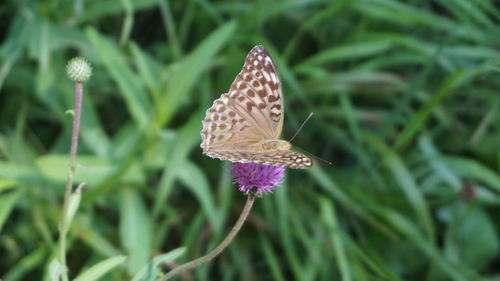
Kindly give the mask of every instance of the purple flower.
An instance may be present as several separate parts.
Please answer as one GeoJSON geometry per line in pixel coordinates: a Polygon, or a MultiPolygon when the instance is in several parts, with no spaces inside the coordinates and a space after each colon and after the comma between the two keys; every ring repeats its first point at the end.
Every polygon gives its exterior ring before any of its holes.
{"type": "Polygon", "coordinates": [[[254,194],[261,197],[264,193],[271,192],[282,183],[284,176],[284,166],[276,166],[253,163],[238,163],[231,166],[232,176],[234,179],[234,183],[239,184],[239,190],[247,195],[254,194]]]}

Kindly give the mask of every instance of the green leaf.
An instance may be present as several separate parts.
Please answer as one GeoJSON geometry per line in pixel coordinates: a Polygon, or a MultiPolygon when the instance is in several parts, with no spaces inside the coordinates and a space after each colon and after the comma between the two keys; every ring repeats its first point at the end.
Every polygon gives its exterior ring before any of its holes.
{"type": "Polygon", "coordinates": [[[152,57],[148,56],[137,44],[131,43],[131,51],[138,69],[141,78],[147,86],[149,90],[154,96],[155,98],[159,98],[156,96],[159,95],[160,87],[160,79],[157,77],[162,74],[160,71],[162,66],[159,62],[155,61],[152,57]]]}
{"type": "Polygon", "coordinates": [[[486,33],[481,29],[469,24],[451,20],[449,17],[444,17],[438,14],[433,13],[428,10],[413,6],[402,1],[386,0],[364,0],[354,2],[354,6],[362,14],[375,20],[384,21],[402,26],[427,28],[439,31],[445,31],[455,38],[465,39],[479,41],[485,40],[486,33]]]}
{"type": "Polygon", "coordinates": [[[308,170],[310,175],[316,182],[323,191],[340,203],[351,212],[362,218],[376,227],[381,230],[387,231],[385,225],[383,225],[366,210],[362,205],[358,204],[343,191],[339,186],[321,167],[317,165],[308,170]]]}
{"type": "Polygon", "coordinates": [[[368,143],[374,147],[380,154],[383,159],[386,166],[393,176],[401,188],[411,206],[415,212],[416,216],[420,223],[427,233],[426,233],[431,240],[434,235],[434,230],[430,213],[427,205],[422,193],[418,187],[415,179],[412,173],[408,169],[404,163],[399,157],[399,156],[377,137],[372,135],[366,134],[365,137],[368,143]]]}
{"type": "Polygon", "coordinates": [[[485,165],[476,160],[463,157],[450,157],[443,157],[444,162],[452,169],[458,174],[464,178],[476,180],[482,182],[486,184],[491,188],[495,189],[497,192],[500,191],[500,178],[499,173],[489,168],[485,165]]]}
{"type": "Polygon", "coordinates": [[[472,210],[465,216],[464,220],[460,222],[458,231],[455,243],[456,242],[460,252],[461,259],[464,263],[469,265],[473,268],[480,269],[489,264],[498,254],[500,249],[500,245],[497,232],[491,220],[481,207],[472,210]]]}
{"type": "Polygon", "coordinates": [[[428,160],[431,167],[435,170],[435,174],[439,175],[445,181],[453,188],[455,192],[458,192],[462,186],[461,182],[458,176],[451,170],[449,166],[445,164],[438,150],[434,146],[430,139],[428,135],[423,135],[425,136],[420,137],[418,141],[420,147],[424,155],[428,160]]]}
{"type": "Polygon", "coordinates": [[[190,120],[182,127],[178,130],[173,143],[169,142],[169,153],[167,157],[164,161],[167,161],[164,165],[164,172],[159,185],[159,189],[155,198],[153,213],[155,217],[159,214],[161,209],[171,192],[173,192],[174,183],[177,176],[177,170],[179,170],[179,163],[186,161],[191,150],[199,144],[199,133],[201,129],[201,125],[202,111],[192,113],[190,120]]]}
{"type": "Polygon", "coordinates": [[[169,252],[155,257],[143,267],[141,269],[134,277],[131,281],[153,281],[159,272],[158,267],[159,265],[163,265],[171,262],[175,260],[181,256],[186,252],[186,248],[177,248],[169,252]]]}
{"type": "Polygon", "coordinates": [[[63,266],[62,265],[57,258],[54,258],[49,264],[49,272],[50,280],[53,281],[60,281],[60,279],[62,275],[65,270],[65,267],[63,266]]]}
{"type": "Polygon", "coordinates": [[[139,126],[139,127],[143,127],[147,125],[152,111],[152,103],[144,88],[144,84],[138,77],[126,62],[126,57],[123,56],[120,49],[92,28],[88,28],[86,31],[89,39],[107,69],[117,84],[126,103],[130,112],[139,126]]]}
{"type": "MultiPolygon", "coordinates": [[[[201,74],[205,71],[213,64],[214,56],[230,39],[236,28],[236,21],[231,21],[223,25],[213,32],[190,53],[176,68],[169,80],[165,94],[157,105],[158,116],[157,120],[157,124],[161,127],[168,123],[180,107],[181,103],[189,99],[189,92],[199,80],[201,74]]],[[[195,95],[194,99],[199,99],[195,95]]]]}
{"type": "Polygon", "coordinates": [[[459,281],[466,281],[469,279],[464,276],[461,270],[452,265],[448,260],[444,258],[437,248],[421,235],[416,225],[401,214],[395,211],[388,209],[379,208],[376,211],[382,215],[386,220],[388,224],[400,232],[416,246],[423,253],[431,260],[436,267],[449,276],[450,280],[459,281]]]}
{"type": "Polygon", "coordinates": [[[85,184],[81,183],[78,187],[70,196],[68,207],[68,210],[65,219],[64,225],[68,228],[69,228],[78,208],[80,204],[82,194],[81,194],[85,184]]]}
{"type": "Polygon", "coordinates": [[[121,255],[109,258],[94,265],[89,268],[77,276],[73,281],[93,281],[98,280],[107,273],[114,268],[120,265],[126,260],[126,256],[121,255]]]}
{"type": "Polygon", "coordinates": [[[393,45],[392,41],[383,38],[377,40],[352,43],[328,49],[323,51],[304,61],[299,65],[294,68],[294,70],[298,71],[302,68],[306,68],[318,64],[324,64],[335,61],[342,60],[350,60],[356,58],[360,58],[373,56],[389,50],[393,45]]]}
{"type": "Polygon", "coordinates": [[[203,172],[199,167],[195,165],[191,162],[187,160],[177,164],[179,168],[177,171],[179,178],[182,182],[195,196],[199,202],[204,212],[207,216],[215,231],[219,231],[221,227],[221,222],[218,218],[217,211],[215,205],[215,200],[213,192],[210,188],[208,181],[203,172]]]}
{"type": "Polygon", "coordinates": [[[434,109],[442,102],[444,98],[451,94],[453,90],[468,82],[477,75],[481,73],[480,69],[465,69],[452,74],[444,80],[439,89],[420,109],[410,120],[397,138],[394,145],[395,150],[400,150],[407,146],[420,129],[421,130],[427,120],[434,109]]]}
{"type": "Polygon", "coordinates": [[[269,242],[268,237],[266,237],[261,234],[260,237],[261,244],[261,248],[263,248],[263,252],[265,256],[265,258],[267,262],[267,266],[269,267],[272,274],[273,280],[279,281],[283,281],[287,280],[284,276],[282,271],[284,270],[280,267],[279,259],[272,249],[271,243],[269,242]]]}
{"type": "Polygon", "coordinates": [[[128,266],[128,270],[130,274],[134,274],[140,270],[145,265],[149,259],[152,235],[151,230],[151,224],[145,204],[137,191],[126,186],[125,188],[121,189],[120,212],[120,235],[121,241],[126,250],[129,255],[128,266]]]}
{"type": "Polygon", "coordinates": [[[334,250],[336,255],[336,261],[341,273],[342,281],[348,281],[352,280],[351,267],[347,258],[346,248],[345,243],[341,236],[342,232],[338,223],[335,207],[331,201],[324,197],[319,197],[319,204],[321,211],[321,217],[323,221],[326,225],[329,230],[330,235],[330,239],[333,245],[334,250]]]}
{"type": "MultiPolygon", "coordinates": [[[[117,15],[121,15],[126,9],[121,1],[89,1],[85,3],[85,12],[80,15],[77,19],[78,22],[81,23],[97,21],[101,18],[105,18],[109,16],[117,15]]],[[[150,9],[154,8],[157,4],[157,0],[133,0],[133,9],[137,12],[146,9],[150,9]]]]}
{"type": "Polygon", "coordinates": [[[18,190],[8,193],[0,193],[0,233],[2,232],[3,226],[9,215],[22,194],[22,190],[18,190]]]}
{"type": "Polygon", "coordinates": [[[11,162],[6,162],[0,161],[0,178],[3,178],[5,180],[9,180],[19,184],[24,184],[29,185],[38,183],[44,180],[40,174],[35,168],[25,165],[18,164],[11,162]]]}
{"type": "MultiPolygon", "coordinates": [[[[103,182],[110,175],[118,168],[113,166],[108,159],[91,156],[78,156],[74,177],[74,182],[85,182],[90,186],[96,186],[103,182]]],[[[49,154],[40,157],[36,159],[35,164],[42,174],[48,178],[55,181],[62,182],[66,181],[68,165],[68,155],[49,154]]],[[[124,182],[143,182],[143,175],[138,165],[133,165],[125,174],[123,178],[124,182]]]]}
{"type": "Polygon", "coordinates": [[[16,188],[17,186],[15,181],[11,179],[4,178],[0,178],[0,192],[5,191],[7,190],[16,188]]]}
{"type": "Polygon", "coordinates": [[[74,233],[78,233],[80,238],[90,247],[92,248],[94,252],[105,257],[110,257],[118,255],[122,253],[119,249],[115,248],[113,237],[107,237],[103,235],[102,231],[98,226],[97,221],[92,219],[88,214],[82,212],[75,220],[73,224],[72,229],[74,233]]]}
{"type": "Polygon", "coordinates": [[[42,246],[33,250],[25,255],[18,261],[16,263],[12,268],[8,268],[8,272],[3,275],[2,277],[4,281],[19,280],[30,279],[29,277],[23,278],[23,276],[27,275],[34,270],[39,269],[41,265],[47,261],[47,256],[49,251],[47,246],[42,246]]]}

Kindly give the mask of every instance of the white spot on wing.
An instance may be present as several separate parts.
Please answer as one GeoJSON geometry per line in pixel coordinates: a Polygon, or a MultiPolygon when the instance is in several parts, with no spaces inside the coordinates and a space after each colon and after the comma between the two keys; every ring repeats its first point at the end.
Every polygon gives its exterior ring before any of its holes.
{"type": "Polygon", "coordinates": [[[273,72],[270,73],[270,74],[272,82],[276,84],[277,82],[277,78],[275,73],[273,72]]]}
{"type": "Polygon", "coordinates": [[[271,77],[268,72],[264,71],[263,74],[265,78],[267,81],[271,81],[272,80],[271,77]]]}

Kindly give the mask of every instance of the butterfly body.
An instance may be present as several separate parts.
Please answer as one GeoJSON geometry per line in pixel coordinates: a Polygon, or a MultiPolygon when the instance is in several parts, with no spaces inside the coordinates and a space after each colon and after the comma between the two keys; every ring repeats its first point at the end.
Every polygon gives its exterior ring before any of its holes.
{"type": "Polygon", "coordinates": [[[223,94],[219,99],[215,100],[212,106],[208,109],[203,123],[201,148],[204,154],[214,158],[236,162],[245,163],[252,162],[294,168],[307,168],[312,166],[312,160],[303,154],[289,150],[293,147],[289,142],[279,139],[283,125],[283,100],[279,76],[274,63],[266,49],[261,46],[256,46],[249,53],[241,72],[237,75],[228,93],[223,94]]]}
{"type": "Polygon", "coordinates": [[[292,146],[289,142],[283,140],[275,139],[266,139],[256,144],[256,146],[260,147],[263,151],[283,151],[290,150],[292,146]]]}

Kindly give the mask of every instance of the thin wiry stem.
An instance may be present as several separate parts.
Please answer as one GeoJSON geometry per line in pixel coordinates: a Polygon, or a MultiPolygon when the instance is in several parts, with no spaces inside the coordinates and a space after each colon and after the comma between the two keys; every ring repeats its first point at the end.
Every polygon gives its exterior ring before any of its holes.
{"type": "MultiPolygon", "coordinates": [[[[75,107],[71,140],[71,145],[70,149],[69,162],[63,207],[63,211],[59,229],[60,234],[59,257],[60,262],[63,268],[67,269],[66,260],[66,236],[68,229],[67,220],[68,207],[72,190],[74,172],[76,164],[76,157],[78,145],[78,139],[80,123],[81,110],[83,91],[83,83],[76,83],[75,88],[75,107]]],[[[63,280],[67,281],[68,277],[66,269],[62,276],[63,280]]]]}
{"type": "Polygon", "coordinates": [[[241,228],[249,214],[254,202],[255,197],[251,195],[247,199],[245,206],[237,221],[229,233],[219,245],[209,253],[201,257],[176,267],[169,272],[162,278],[158,281],[164,281],[168,280],[177,275],[183,272],[194,268],[213,259],[225,249],[232,241],[241,228]]]}

